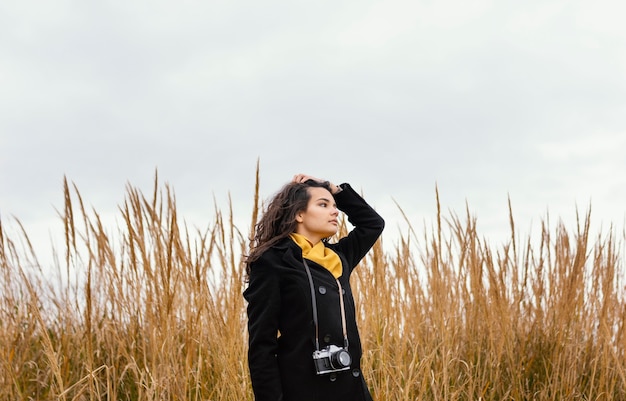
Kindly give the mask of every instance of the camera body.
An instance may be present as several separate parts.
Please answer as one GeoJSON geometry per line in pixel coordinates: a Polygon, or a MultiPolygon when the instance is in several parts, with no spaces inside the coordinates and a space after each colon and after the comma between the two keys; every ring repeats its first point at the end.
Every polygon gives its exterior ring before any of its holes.
{"type": "Polygon", "coordinates": [[[336,372],[348,370],[350,369],[351,361],[351,356],[346,348],[330,345],[322,350],[317,350],[313,352],[313,359],[317,374],[320,375],[336,372]]]}

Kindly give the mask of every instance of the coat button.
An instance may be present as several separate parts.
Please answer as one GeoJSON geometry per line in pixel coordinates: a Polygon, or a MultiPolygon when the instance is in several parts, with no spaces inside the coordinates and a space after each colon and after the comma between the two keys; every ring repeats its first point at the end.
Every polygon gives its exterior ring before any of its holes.
{"type": "Polygon", "coordinates": [[[331,339],[331,338],[330,334],[326,334],[323,339],[326,344],[330,343],[331,339]]]}
{"type": "Polygon", "coordinates": [[[324,286],[320,286],[319,289],[319,293],[323,295],[324,294],[326,293],[326,288],[324,286]]]}
{"type": "Polygon", "coordinates": [[[355,378],[360,376],[360,372],[359,369],[353,369],[352,372],[353,377],[355,377],[355,378]]]}
{"type": "Polygon", "coordinates": [[[331,373],[330,376],[330,381],[333,382],[337,380],[337,374],[335,373],[331,373]]]}

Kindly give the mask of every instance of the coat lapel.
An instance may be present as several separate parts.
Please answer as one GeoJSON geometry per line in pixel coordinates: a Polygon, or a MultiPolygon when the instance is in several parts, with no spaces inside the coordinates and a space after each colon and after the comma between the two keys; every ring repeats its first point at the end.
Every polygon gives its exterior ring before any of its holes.
{"type": "Polygon", "coordinates": [[[282,255],[282,260],[285,264],[287,266],[295,268],[298,268],[303,265],[302,258],[302,252],[299,246],[293,242],[290,238],[287,238],[275,247],[279,250],[282,255]]]}

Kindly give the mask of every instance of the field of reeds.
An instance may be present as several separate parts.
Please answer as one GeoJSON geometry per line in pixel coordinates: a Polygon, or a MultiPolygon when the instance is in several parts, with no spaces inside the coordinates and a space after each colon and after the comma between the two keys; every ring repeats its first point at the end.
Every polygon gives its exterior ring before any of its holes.
{"type": "MultiPolygon", "coordinates": [[[[59,214],[65,235],[65,246],[55,252],[53,266],[41,266],[18,220],[0,221],[0,400],[179,400],[244,401],[253,399],[248,375],[245,303],[241,294],[246,285],[241,255],[246,251],[250,231],[261,211],[258,182],[249,227],[236,227],[230,204],[224,212],[218,206],[205,229],[189,228],[177,213],[173,189],[156,181],[148,195],[130,185],[120,207],[117,228],[107,227],[96,211],[87,209],[78,189],[65,181],[65,203],[59,214]]],[[[494,246],[482,238],[470,213],[442,215],[438,200],[431,228],[418,227],[407,218],[407,231],[393,246],[379,242],[362,262],[353,280],[364,350],[363,372],[376,400],[626,400],[626,355],[623,232],[591,233],[589,213],[581,215],[573,232],[558,222],[553,228],[545,220],[538,238],[518,237],[511,217],[511,240],[494,246]]]]}

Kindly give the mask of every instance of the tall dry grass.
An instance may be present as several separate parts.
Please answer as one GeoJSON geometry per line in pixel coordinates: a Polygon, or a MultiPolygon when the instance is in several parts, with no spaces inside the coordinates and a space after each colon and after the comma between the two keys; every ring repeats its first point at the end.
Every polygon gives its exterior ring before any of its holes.
{"type": "MultiPolygon", "coordinates": [[[[252,400],[247,370],[245,305],[241,294],[245,286],[241,256],[246,250],[249,226],[243,234],[234,223],[230,204],[226,215],[217,206],[207,230],[189,229],[177,214],[175,196],[169,185],[161,186],[156,179],[149,197],[130,185],[119,211],[120,225],[111,232],[95,210],[87,210],[77,188],[64,183],[65,205],[60,214],[65,234],[65,250],[56,255],[54,267],[41,266],[25,231],[10,236],[4,222],[0,222],[0,400],[252,400]]],[[[545,221],[539,238],[517,238],[512,217],[510,242],[493,246],[479,236],[475,217],[442,216],[438,205],[433,228],[418,230],[407,218],[407,231],[391,249],[378,242],[353,277],[364,350],[364,372],[376,400],[626,400],[625,319],[622,241],[615,232],[591,234],[589,213],[581,217],[573,233],[559,223],[553,229],[545,221]]],[[[252,227],[259,213],[258,169],[252,227]]]]}

